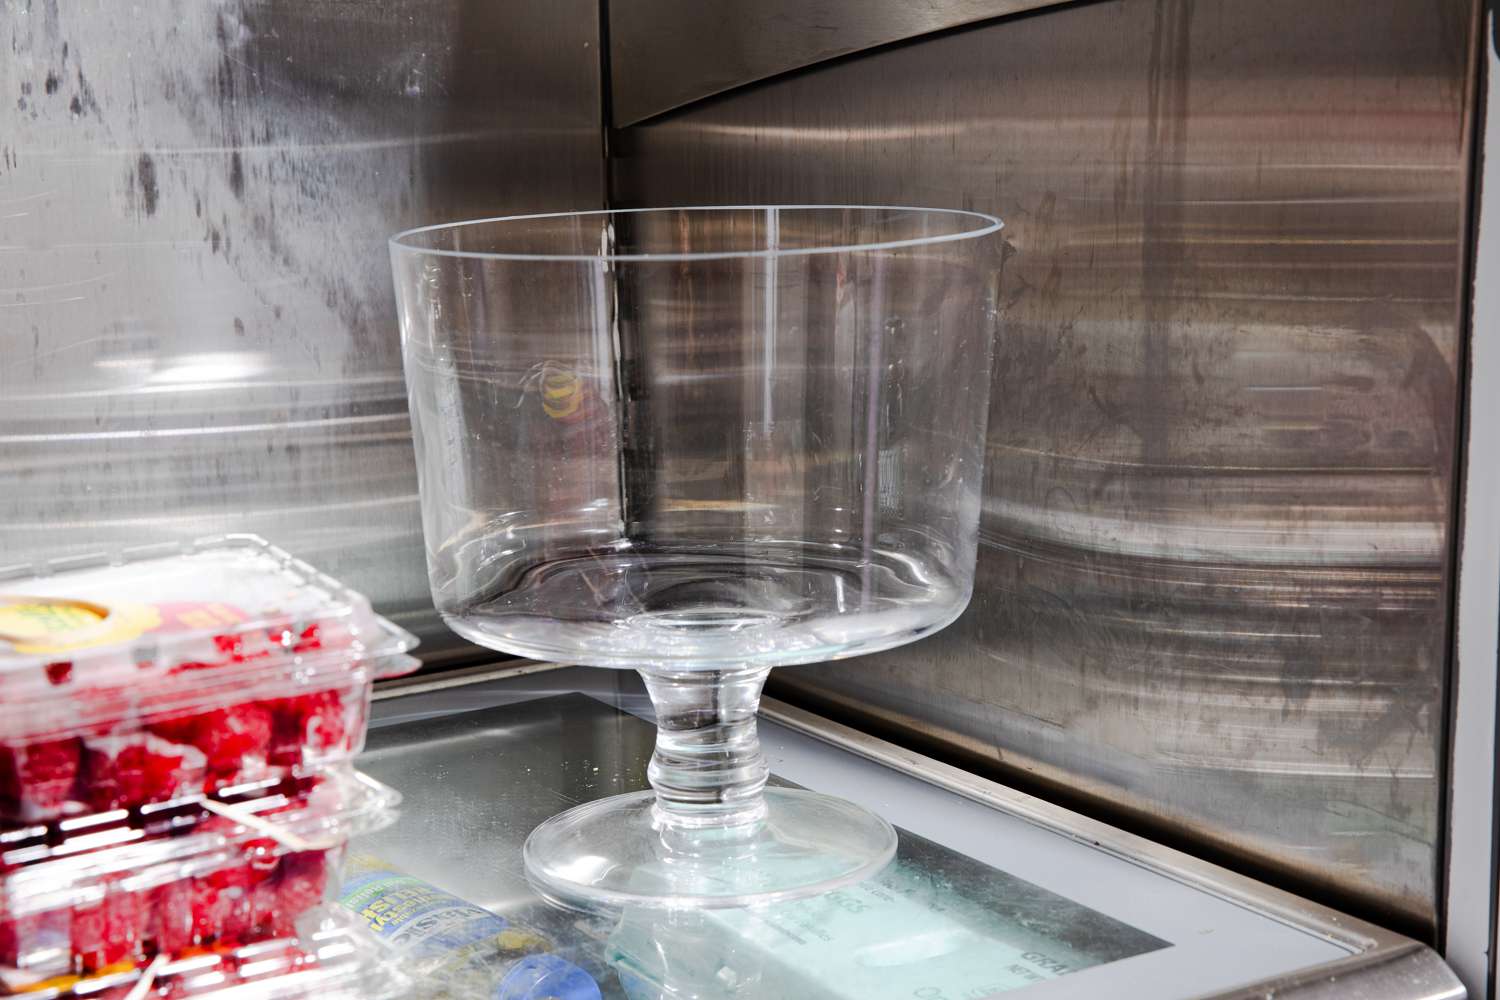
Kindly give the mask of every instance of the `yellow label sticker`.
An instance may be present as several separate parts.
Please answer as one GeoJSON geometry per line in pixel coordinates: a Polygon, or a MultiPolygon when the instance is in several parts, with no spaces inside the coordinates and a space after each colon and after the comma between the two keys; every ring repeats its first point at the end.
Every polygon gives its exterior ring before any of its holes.
{"type": "Polygon", "coordinates": [[[107,612],[96,606],[64,601],[44,601],[37,599],[0,604],[0,634],[22,641],[48,638],[97,625],[107,617],[107,612]]]}
{"type": "Polygon", "coordinates": [[[88,602],[57,598],[11,597],[0,595],[0,640],[9,641],[16,652],[50,654],[133,639],[161,625],[160,615],[150,606],[137,604],[121,605],[109,608],[88,602]]]}
{"type": "Polygon", "coordinates": [[[541,383],[542,405],[548,416],[554,419],[560,419],[573,415],[579,410],[583,396],[583,384],[578,375],[570,370],[553,369],[544,372],[541,383]]]}

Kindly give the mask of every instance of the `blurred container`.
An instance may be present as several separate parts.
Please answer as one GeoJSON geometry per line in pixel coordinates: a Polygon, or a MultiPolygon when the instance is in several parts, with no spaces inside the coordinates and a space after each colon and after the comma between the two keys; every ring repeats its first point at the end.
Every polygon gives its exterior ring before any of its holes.
{"type": "Polygon", "coordinates": [[[520,925],[419,879],[393,869],[374,857],[357,857],[349,861],[348,877],[339,900],[399,955],[428,1000],[462,1000],[467,997],[488,1000],[600,1000],[602,994],[595,978],[587,971],[555,953],[558,945],[540,931],[520,925]]]}

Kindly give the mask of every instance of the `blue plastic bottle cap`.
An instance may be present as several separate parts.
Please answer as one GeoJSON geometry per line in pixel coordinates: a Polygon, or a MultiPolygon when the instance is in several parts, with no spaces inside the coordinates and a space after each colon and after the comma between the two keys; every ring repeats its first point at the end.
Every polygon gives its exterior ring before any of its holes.
{"type": "Polygon", "coordinates": [[[493,1000],[602,1000],[601,992],[594,978],[581,968],[557,956],[549,954],[535,954],[524,957],[510,969],[493,994],[493,1000]]]}

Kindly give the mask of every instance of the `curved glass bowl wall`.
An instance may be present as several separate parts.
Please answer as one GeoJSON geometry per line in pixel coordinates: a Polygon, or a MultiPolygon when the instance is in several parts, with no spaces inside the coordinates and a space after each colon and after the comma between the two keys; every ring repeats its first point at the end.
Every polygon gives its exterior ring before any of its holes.
{"type": "Polygon", "coordinates": [[[456,632],[485,646],[532,658],[640,670],[655,703],[661,731],[649,774],[656,791],[581,807],[542,825],[526,845],[527,869],[539,887],[565,902],[675,906],[733,905],[806,895],[867,876],[889,860],[896,840],[885,822],[840,800],[793,789],[764,789],[767,769],[755,738],[754,711],[769,667],[863,655],[940,630],[965,608],[973,585],[1001,224],[977,213],[900,208],[786,206],[593,212],[477,221],[410,231],[391,241],[431,585],[437,609],[456,632]]]}

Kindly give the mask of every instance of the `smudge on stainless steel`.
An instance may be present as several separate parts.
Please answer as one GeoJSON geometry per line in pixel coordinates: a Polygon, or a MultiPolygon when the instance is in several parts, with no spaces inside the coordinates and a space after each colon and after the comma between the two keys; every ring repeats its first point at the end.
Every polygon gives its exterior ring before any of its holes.
{"type": "Polygon", "coordinates": [[[369,593],[384,610],[423,631],[429,656],[457,645],[431,616],[419,530],[415,477],[385,239],[394,231],[424,222],[509,211],[598,207],[602,198],[596,10],[580,0],[542,5],[451,0],[309,0],[167,0],[140,8],[88,0],[6,8],[11,55],[0,66],[0,188],[0,563],[218,531],[257,531],[369,593]]]}

